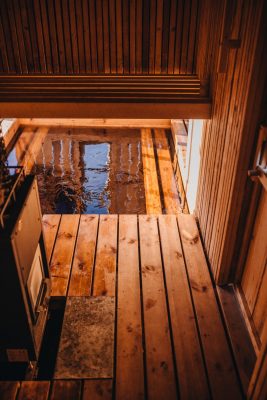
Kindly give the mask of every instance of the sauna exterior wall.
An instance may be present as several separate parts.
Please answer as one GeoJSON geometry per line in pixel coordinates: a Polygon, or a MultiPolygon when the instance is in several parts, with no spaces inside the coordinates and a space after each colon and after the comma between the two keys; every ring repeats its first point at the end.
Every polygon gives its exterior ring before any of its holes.
{"type": "MultiPolygon", "coordinates": [[[[235,261],[238,257],[238,250],[246,213],[247,196],[253,184],[247,179],[247,171],[252,165],[259,126],[264,120],[263,108],[264,87],[266,80],[267,63],[266,58],[266,4],[263,0],[255,1],[245,1],[237,0],[235,6],[231,11],[231,2],[224,2],[224,15],[228,15],[223,22],[215,56],[216,66],[211,73],[211,94],[213,101],[212,118],[204,124],[201,154],[201,163],[196,212],[208,258],[217,283],[223,284],[234,280],[235,261]],[[229,47],[228,39],[241,41],[234,43],[239,47],[235,48],[229,47]]],[[[204,64],[198,66],[203,72],[204,64]]]]}

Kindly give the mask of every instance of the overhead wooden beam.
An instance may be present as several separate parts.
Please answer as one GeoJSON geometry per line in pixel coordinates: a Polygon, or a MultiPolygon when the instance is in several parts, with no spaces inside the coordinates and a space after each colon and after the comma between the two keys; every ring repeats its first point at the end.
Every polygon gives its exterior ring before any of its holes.
{"type": "Polygon", "coordinates": [[[66,103],[62,102],[8,102],[0,101],[0,118],[6,118],[10,117],[19,118],[123,118],[144,119],[148,118],[171,119],[209,119],[211,115],[211,103],[207,100],[203,100],[199,101],[195,99],[195,101],[182,101],[178,103],[133,103],[118,102],[116,103],[98,103],[92,102],[86,103],[70,102],[66,103]]]}
{"type": "Polygon", "coordinates": [[[101,118],[84,118],[80,119],[62,118],[61,119],[57,118],[22,118],[17,120],[19,125],[30,126],[50,126],[57,127],[57,126],[64,127],[86,127],[109,128],[156,128],[169,129],[171,126],[171,119],[121,119],[107,118],[109,119],[101,118]]]}

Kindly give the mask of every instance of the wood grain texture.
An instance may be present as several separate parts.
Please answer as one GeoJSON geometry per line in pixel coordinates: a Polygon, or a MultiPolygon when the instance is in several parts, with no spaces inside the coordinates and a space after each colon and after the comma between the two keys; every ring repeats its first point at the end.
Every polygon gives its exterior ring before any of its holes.
{"type": "Polygon", "coordinates": [[[50,265],[52,288],[51,296],[59,297],[62,296],[66,296],[71,268],[72,261],[76,238],[80,216],[78,215],[63,215],[61,219],[56,242],[53,253],[50,265]]]}
{"type": "Polygon", "coordinates": [[[67,4],[58,1],[46,0],[33,1],[23,0],[16,0],[14,10],[10,1],[4,0],[1,3],[1,21],[3,28],[1,51],[4,55],[0,73],[58,73],[80,74],[91,69],[93,73],[147,73],[149,60],[149,72],[158,74],[179,72],[184,73],[192,73],[195,68],[195,61],[194,57],[197,40],[195,32],[199,23],[198,1],[188,1],[185,12],[182,7],[176,7],[177,1],[149,0],[99,0],[95,1],[77,0],[69,0],[67,4]],[[174,72],[172,56],[176,53],[177,70],[174,72]],[[170,15],[174,16],[178,13],[177,18],[173,17],[170,25],[170,15]],[[166,58],[168,53],[172,53],[171,59],[166,58]],[[12,23],[15,18],[16,26],[12,23]],[[183,28],[185,34],[181,34],[183,28]],[[92,61],[92,67],[90,63],[90,57],[92,61]]]}
{"type": "Polygon", "coordinates": [[[160,196],[156,166],[155,159],[154,148],[152,136],[151,129],[141,129],[142,160],[143,164],[144,184],[145,188],[146,206],[146,210],[147,214],[161,214],[162,210],[160,196]]]}
{"type": "Polygon", "coordinates": [[[137,215],[120,215],[119,220],[119,237],[118,260],[118,299],[117,330],[116,375],[116,399],[144,399],[144,375],[143,356],[142,333],[140,290],[139,255],[138,246],[138,236],[137,215]]]}
{"type": "Polygon", "coordinates": [[[170,214],[176,214],[181,212],[181,208],[178,191],[176,183],[172,164],[171,159],[170,150],[168,140],[165,131],[161,129],[154,129],[155,141],[159,171],[162,189],[163,196],[164,208],[165,213],[170,214]]]}
{"type": "Polygon", "coordinates": [[[43,221],[42,219],[44,238],[48,263],[50,262],[50,260],[54,246],[55,240],[57,235],[59,223],[60,223],[61,215],[59,214],[47,214],[43,216],[43,221]]]}
{"type": "Polygon", "coordinates": [[[117,231],[118,215],[100,215],[98,237],[95,266],[93,288],[93,296],[115,296],[115,286],[116,270],[117,248],[117,231]]]}
{"type": "Polygon", "coordinates": [[[61,380],[57,380],[53,382],[52,387],[51,393],[50,400],[62,400],[64,397],[64,400],[70,400],[79,399],[81,395],[81,381],[78,380],[72,381],[61,380]]]}
{"type": "Polygon", "coordinates": [[[112,400],[112,384],[113,384],[112,380],[108,379],[104,380],[85,380],[83,386],[83,391],[82,400],[112,400]]]}
{"type": "MultiPolygon", "coordinates": [[[[251,168],[251,161],[254,157],[255,145],[260,123],[265,119],[266,112],[263,105],[264,93],[263,79],[266,79],[267,63],[266,50],[266,5],[264,1],[258,1],[257,6],[249,2],[238,2],[235,8],[231,2],[225,2],[220,5],[230,7],[231,13],[226,9],[221,11],[222,18],[214,15],[212,25],[217,23],[217,28],[211,28],[211,33],[215,36],[205,40],[211,40],[211,46],[205,46],[203,41],[200,62],[198,71],[203,77],[207,76],[207,68],[212,52],[212,46],[215,52],[212,61],[211,78],[211,94],[213,98],[213,118],[204,124],[201,167],[199,176],[200,182],[197,199],[197,214],[207,254],[217,283],[222,284],[233,282],[235,273],[234,268],[240,256],[239,252],[251,198],[251,183],[247,178],[247,170],[251,168]],[[226,57],[220,53],[219,45],[216,49],[216,42],[220,34],[227,35],[233,39],[242,38],[239,48],[234,49],[226,48],[226,57]],[[223,71],[219,73],[222,60],[226,60],[223,71]]],[[[200,25],[201,37],[204,33],[204,25],[200,25]]]]}
{"type": "Polygon", "coordinates": [[[170,335],[170,328],[169,324],[162,266],[161,260],[159,236],[158,232],[157,219],[155,216],[139,216],[140,253],[141,261],[141,268],[143,299],[143,305],[145,332],[146,360],[147,371],[146,372],[148,397],[155,399],[161,399],[163,392],[165,397],[172,399],[176,398],[176,386],[170,335]]]}
{"type": "Polygon", "coordinates": [[[91,292],[92,275],[93,271],[95,254],[96,248],[96,244],[98,225],[99,215],[82,215],[80,219],[80,223],[77,238],[76,246],[74,255],[73,264],[68,292],[68,296],[89,296],[91,292]]]}
{"type": "Polygon", "coordinates": [[[212,396],[217,399],[233,398],[242,399],[234,364],[229,348],[222,321],[220,317],[219,310],[208,269],[199,234],[195,219],[192,215],[180,214],[177,218],[184,254],[185,260],[187,267],[194,305],[195,307],[199,329],[212,396]]]}
{"type": "Polygon", "coordinates": [[[187,274],[184,258],[177,225],[176,217],[174,215],[158,216],[163,260],[166,280],[167,294],[169,304],[177,369],[180,395],[180,399],[206,399],[210,397],[204,363],[202,357],[201,342],[198,334],[197,321],[192,302],[187,274]]]}

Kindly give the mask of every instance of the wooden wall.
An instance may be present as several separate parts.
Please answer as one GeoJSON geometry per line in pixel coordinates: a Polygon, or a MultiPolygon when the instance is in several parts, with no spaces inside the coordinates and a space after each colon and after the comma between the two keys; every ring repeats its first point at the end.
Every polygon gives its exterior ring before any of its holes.
{"type": "Polygon", "coordinates": [[[0,73],[5,74],[101,74],[105,73],[130,74],[191,74],[195,72],[197,44],[197,33],[199,24],[200,12],[199,0],[0,0],[0,73]]]}
{"type": "MultiPolygon", "coordinates": [[[[214,274],[218,283],[227,283],[235,268],[234,261],[238,252],[238,247],[246,215],[245,207],[249,202],[247,196],[251,184],[247,177],[247,171],[251,165],[259,127],[264,118],[263,107],[264,86],[266,81],[267,62],[266,43],[266,2],[262,0],[229,0],[222,2],[225,17],[221,27],[221,36],[217,41],[217,51],[215,55],[216,67],[213,71],[211,84],[213,101],[212,119],[206,122],[204,127],[202,147],[202,160],[200,174],[200,181],[197,199],[197,214],[207,254],[214,274]]],[[[203,64],[200,68],[203,73],[203,64]]]]}

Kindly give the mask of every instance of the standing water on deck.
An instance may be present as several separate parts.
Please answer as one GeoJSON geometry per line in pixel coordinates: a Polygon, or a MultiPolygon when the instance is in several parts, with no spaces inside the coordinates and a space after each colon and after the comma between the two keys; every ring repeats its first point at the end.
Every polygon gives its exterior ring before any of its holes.
{"type": "Polygon", "coordinates": [[[29,132],[24,130],[18,139],[8,159],[9,165],[18,165],[21,159],[27,157],[27,165],[37,177],[42,210],[43,214],[54,213],[136,213],[141,214],[146,212],[142,163],[140,130],[127,130],[79,128],[72,129],[66,128],[52,128],[47,132],[45,128],[29,132]]]}

